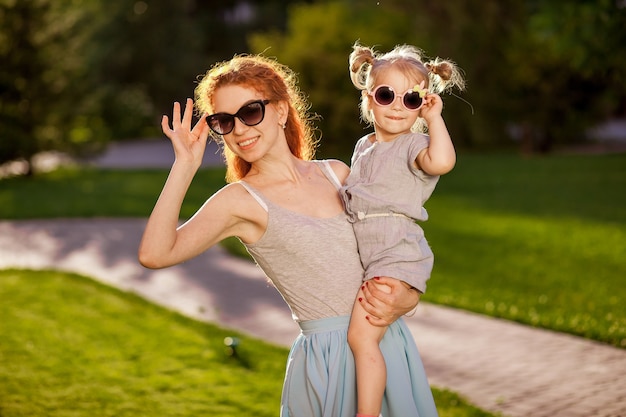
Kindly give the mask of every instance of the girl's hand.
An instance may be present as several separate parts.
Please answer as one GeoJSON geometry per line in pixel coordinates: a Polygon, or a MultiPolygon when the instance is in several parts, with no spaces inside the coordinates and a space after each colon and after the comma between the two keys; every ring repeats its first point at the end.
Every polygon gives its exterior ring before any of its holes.
{"type": "Polygon", "coordinates": [[[441,116],[443,108],[443,102],[440,96],[433,93],[428,93],[424,98],[424,103],[420,111],[420,117],[424,118],[428,125],[434,119],[441,116]]]}
{"type": "Polygon", "coordinates": [[[163,132],[171,141],[173,145],[176,161],[184,162],[193,164],[197,169],[201,165],[209,133],[209,128],[203,116],[192,128],[191,124],[193,112],[193,100],[187,99],[184,112],[181,118],[181,107],[179,102],[174,102],[172,121],[172,128],[170,128],[168,116],[164,115],[161,123],[163,132]]]}
{"type": "Polygon", "coordinates": [[[400,317],[412,311],[417,305],[419,301],[420,294],[417,290],[410,288],[400,280],[388,277],[382,277],[370,280],[365,283],[363,291],[364,296],[360,303],[369,315],[369,322],[373,325],[383,327],[391,324],[400,317]],[[377,285],[386,285],[391,289],[391,293],[377,288],[377,285]]]}

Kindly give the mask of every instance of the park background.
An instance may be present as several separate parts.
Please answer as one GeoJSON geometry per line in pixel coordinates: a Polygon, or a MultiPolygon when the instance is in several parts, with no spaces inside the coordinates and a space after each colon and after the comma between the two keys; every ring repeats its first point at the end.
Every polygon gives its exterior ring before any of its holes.
{"type": "MultiPolygon", "coordinates": [[[[356,139],[366,131],[357,114],[359,94],[348,80],[347,57],[355,40],[385,51],[400,43],[416,44],[432,57],[452,58],[465,72],[467,91],[444,97],[444,115],[459,153],[457,168],[443,179],[427,207],[432,216],[424,228],[438,256],[437,271],[424,300],[588,338],[622,349],[626,346],[626,261],[626,158],[621,127],[626,116],[626,6],[623,1],[401,1],[187,1],[1,0],[0,5],[0,164],[19,161],[20,175],[0,178],[0,219],[146,217],[168,172],[164,170],[105,170],[73,165],[50,172],[36,171],[35,159],[50,150],[81,160],[93,159],[115,142],[161,137],[160,116],[171,111],[172,102],[192,96],[198,77],[215,63],[239,53],[262,52],[294,68],[318,118],[319,157],[337,157],[347,162],[356,139]]],[[[3,313],[16,318],[15,335],[41,336],[37,315],[60,320],[48,328],[81,326],[97,332],[114,329],[113,335],[156,356],[165,325],[160,324],[154,352],[146,341],[151,331],[137,336],[120,323],[98,316],[99,327],[76,319],[87,308],[63,298],[84,285],[57,283],[57,273],[43,273],[52,281],[46,295],[60,297],[50,301],[5,270],[5,283],[3,313]],[[24,317],[33,319],[30,327],[24,325],[24,317]]],[[[41,380],[41,370],[15,377],[11,360],[24,341],[19,339],[3,353],[2,381],[15,383],[16,402],[0,404],[8,414],[23,399],[21,381],[30,386],[27,397],[42,394],[31,382],[41,380]]],[[[223,184],[223,169],[206,169],[200,172],[183,207],[183,217],[191,216],[208,195],[223,184]]],[[[102,398],[111,370],[104,369],[89,394],[59,392],[53,401],[43,404],[44,415],[56,406],[60,416],[67,399],[87,398],[110,406],[118,397],[102,398]]],[[[272,390],[243,371],[250,388],[235,383],[225,415],[245,403],[237,398],[245,390],[262,397],[272,390]]],[[[100,365],[87,359],[118,354],[119,344],[91,346],[85,341],[85,367],[97,374],[100,365]]],[[[73,350],[62,352],[42,351],[44,373],[68,377],[67,386],[77,387],[66,364],[51,370],[43,353],[76,356],[73,350]]],[[[166,383],[157,363],[153,381],[155,392],[174,395],[181,377],[166,383]]],[[[138,352],[126,361],[149,376],[151,367],[138,352]]],[[[92,312],[116,305],[107,293],[92,312]]],[[[280,380],[283,364],[277,359],[272,375],[280,380]]],[[[201,389],[191,403],[191,409],[205,400],[201,389]]],[[[3,340],[13,334],[3,319],[3,340]]],[[[43,277],[25,271],[24,282],[43,277]]],[[[191,370],[209,365],[193,363],[180,366],[191,370]]],[[[172,347],[168,356],[190,356],[172,347]]],[[[39,343],[54,346],[59,334],[39,343]]],[[[272,400],[263,413],[273,416],[274,396],[272,400]]],[[[111,408],[111,415],[123,415],[118,408],[111,408]]],[[[79,292],[71,297],[81,301],[85,295],[79,292]]],[[[78,328],[81,337],[94,336],[78,328]]],[[[222,380],[209,372],[204,378],[222,380]]],[[[153,320],[168,323],[168,316],[153,320]]]]}
{"type": "Polygon", "coordinates": [[[50,149],[79,153],[98,152],[109,141],[158,136],[160,116],[171,111],[172,101],[191,97],[198,78],[215,63],[239,53],[265,53],[297,71],[301,88],[309,97],[313,112],[318,115],[319,156],[348,158],[355,140],[365,132],[356,105],[360,94],[348,80],[347,57],[355,40],[385,52],[401,42],[421,47],[429,57],[450,58],[464,71],[468,89],[459,97],[445,95],[445,118],[459,150],[514,148],[527,154],[549,152],[565,145],[580,144],[603,135],[595,127],[626,117],[626,11],[623,0],[572,1],[510,0],[464,0],[452,2],[403,0],[322,1],[118,0],[1,0],[0,5],[0,100],[0,163],[20,158],[30,161],[35,154],[50,149]]]}

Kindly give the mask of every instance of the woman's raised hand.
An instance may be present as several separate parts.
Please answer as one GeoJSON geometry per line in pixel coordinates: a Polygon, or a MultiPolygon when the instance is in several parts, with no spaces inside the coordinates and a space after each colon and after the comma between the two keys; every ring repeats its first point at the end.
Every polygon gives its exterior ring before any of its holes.
{"type": "Polygon", "coordinates": [[[193,100],[187,99],[184,111],[181,118],[181,106],[179,102],[175,102],[173,108],[172,123],[171,128],[167,114],[163,116],[161,124],[164,134],[171,140],[174,150],[176,161],[195,164],[196,169],[200,167],[205,150],[209,132],[209,128],[204,116],[191,128],[193,112],[193,100]]]}

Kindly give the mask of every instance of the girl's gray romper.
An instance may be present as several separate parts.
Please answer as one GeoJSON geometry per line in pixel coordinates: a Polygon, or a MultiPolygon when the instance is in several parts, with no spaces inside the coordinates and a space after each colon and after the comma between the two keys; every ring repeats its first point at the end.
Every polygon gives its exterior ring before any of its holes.
{"type": "Polygon", "coordinates": [[[424,236],[423,230],[415,221],[425,221],[429,217],[423,206],[431,195],[440,176],[431,176],[416,168],[414,162],[419,152],[429,145],[429,137],[419,133],[403,134],[390,142],[373,142],[371,134],[358,140],[351,162],[351,171],[341,192],[346,210],[353,225],[363,266],[365,270],[364,281],[379,276],[388,276],[405,281],[423,293],[426,289],[426,282],[430,277],[433,266],[434,256],[424,236]]]}

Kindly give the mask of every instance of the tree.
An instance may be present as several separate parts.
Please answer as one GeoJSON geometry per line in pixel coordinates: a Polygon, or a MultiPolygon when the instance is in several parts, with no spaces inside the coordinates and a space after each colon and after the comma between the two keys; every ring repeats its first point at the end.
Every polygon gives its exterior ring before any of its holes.
{"type": "Polygon", "coordinates": [[[624,2],[601,0],[595,2],[562,0],[547,2],[536,0],[486,1],[462,0],[451,2],[425,0],[416,5],[415,0],[388,0],[377,2],[361,2],[344,0],[289,7],[287,30],[261,33],[251,36],[251,48],[255,52],[269,51],[300,74],[302,88],[309,93],[313,107],[323,118],[319,124],[326,136],[321,151],[336,154],[337,149],[346,150],[363,131],[355,126],[357,96],[348,79],[346,64],[351,44],[357,39],[386,51],[395,44],[408,43],[425,49],[426,55],[453,59],[466,74],[467,91],[457,97],[444,96],[446,122],[457,146],[466,148],[507,147],[516,145],[514,131],[528,132],[522,146],[529,151],[547,151],[556,143],[569,143],[582,140],[587,129],[605,118],[626,113],[626,82],[623,69],[626,65],[626,22],[624,2]]]}
{"type": "Polygon", "coordinates": [[[590,2],[580,1],[527,2],[527,18],[525,26],[515,33],[511,47],[507,51],[507,63],[511,76],[508,91],[518,98],[512,107],[510,122],[522,127],[522,146],[526,152],[545,152],[551,150],[555,144],[584,141],[587,128],[610,117],[626,115],[626,76],[623,70],[626,66],[626,8],[623,3],[610,0],[601,0],[590,2]]]}
{"type": "Polygon", "coordinates": [[[348,76],[347,60],[353,43],[359,39],[363,44],[376,46],[379,51],[387,51],[399,44],[413,44],[423,49],[427,57],[437,57],[453,59],[465,72],[469,87],[467,92],[453,96],[444,96],[446,120],[456,143],[462,146],[482,146],[502,139],[505,130],[500,81],[502,77],[493,61],[502,61],[501,45],[506,42],[508,28],[516,22],[516,1],[502,5],[494,0],[477,3],[469,0],[457,2],[423,1],[417,9],[413,0],[388,0],[383,3],[346,1],[322,2],[311,5],[292,6],[289,10],[286,32],[261,33],[251,36],[251,48],[258,53],[272,47],[269,51],[298,72],[303,90],[310,95],[313,109],[323,117],[319,124],[325,134],[321,149],[321,154],[336,155],[349,153],[356,138],[364,133],[364,125],[357,124],[359,94],[352,85],[348,76]],[[483,17],[480,26],[476,24],[478,15],[483,17]]]}
{"type": "Polygon", "coordinates": [[[0,70],[0,163],[17,158],[28,160],[42,150],[53,149],[75,153],[98,151],[111,139],[122,139],[159,134],[160,115],[171,111],[172,102],[191,96],[197,77],[216,61],[229,58],[235,53],[247,52],[246,31],[260,27],[284,27],[284,7],[281,1],[245,1],[219,0],[208,2],[189,0],[106,0],[0,0],[0,54],[3,63],[0,70]]]}
{"type": "Polygon", "coordinates": [[[108,2],[97,1],[106,15],[91,36],[89,49],[85,55],[91,79],[90,84],[102,86],[98,99],[101,105],[100,113],[103,120],[110,128],[114,140],[120,140],[157,134],[161,114],[171,111],[171,105],[174,100],[183,100],[193,86],[193,80],[198,73],[203,61],[202,51],[203,41],[201,26],[193,19],[193,2],[176,0],[144,1],[109,0],[108,2]]]}
{"type": "Polygon", "coordinates": [[[106,139],[107,130],[98,115],[98,89],[89,83],[89,72],[82,55],[85,50],[94,24],[90,17],[95,15],[93,2],[72,2],[68,0],[29,0],[19,1],[3,0],[0,4],[0,52],[3,62],[0,73],[0,162],[21,158],[30,162],[34,155],[43,150],[57,149],[74,152],[89,145],[95,147],[106,139]]]}
{"type": "Polygon", "coordinates": [[[389,8],[380,9],[367,5],[354,5],[350,7],[346,2],[325,2],[311,5],[294,4],[289,9],[286,32],[273,31],[251,35],[249,41],[252,52],[275,56],[282,63],[286,64],[298,74],[300,87],[309,97],[313,112],[319,115],[318,126],[324,139],[321,143],[320,154],[348,158],[357,138],[365,133],[365,125],[359,123],[359,108],[360,92],[355,89],[350,81],[348,67],[348,56],[355,41],[359,40],[364,44],[378,45],[381,50],[392,48],[398,39],[406,38],[408,30],[407,17],[389,8]]]}

